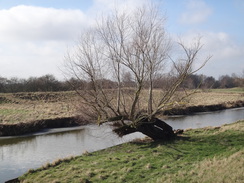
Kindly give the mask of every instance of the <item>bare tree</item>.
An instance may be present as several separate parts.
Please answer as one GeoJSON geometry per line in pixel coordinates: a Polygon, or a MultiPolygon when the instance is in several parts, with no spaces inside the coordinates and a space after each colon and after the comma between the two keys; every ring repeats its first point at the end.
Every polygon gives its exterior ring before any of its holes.
{"type": "MultiPolygon", "coordinates": [[[[85,112],[91,116],[96,115],[99,124],[107,122],[116,122],[121,125],[115,129],[116,133],[122,136],[131,132],[139,131],[149,136],[154,139],[168,139],[174,136],[172,127],[157,118],[158,114],[163,110],[173,106],[177,102],[173,97],[180,85],[189,75],[194,73],[204,66],[210,57],[206,58],[198,68],[194,69],[193,67],[199,52],[203,48],[199,37],[189,48],[181,40],[178,44],[185,56],[177,59],[171,49],[173,42],[165,29],[165,18],[157,8],[153,5],[138,8],[132,12],[125,12],[118,11],[98,21],[96,27],[88,31],[81,36],[80,41],[75,50],[69,52],[66,57],[67,67],[72,75],[82,80],[86,80],[90,82],[92,87],[82,91],[76,90],[82,99],[83,106],[87,106],[85,112]],[[167,89],[161,92],[154,91],[154,83],[158,75],[163,73],[166,75],[168,71],[167,77],[170,84],[167,89]],[[124,73],[130,74],[136,86],[128,88],[123,86],[123,79],[124,73]],[[100,81],[104,79],[112,79],[117,85],[116,89],[107,90],[100,81]]],[[[176,100],[184,99],[186,93],[176,100]]]]}

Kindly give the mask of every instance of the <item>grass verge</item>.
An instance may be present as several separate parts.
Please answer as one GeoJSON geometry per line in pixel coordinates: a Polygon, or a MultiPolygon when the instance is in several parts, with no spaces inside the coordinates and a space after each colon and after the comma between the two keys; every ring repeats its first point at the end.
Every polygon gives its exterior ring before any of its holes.
{"type": "Polygon", "coordinates": [[[103,150],[91,153],[86,153],[81,156],[71,158],[64,160],[57,160],[42,167],[35,170],[31,170],[19,178],[23,183],[38,182],[117,182],[193,182],[244,182],[244,140],[244,120],[232,124],[223,126],[219,128],[209,128],[189,130],[173,141],[167,142],[153,142],[149,140],[131,142],[103,150]]]}

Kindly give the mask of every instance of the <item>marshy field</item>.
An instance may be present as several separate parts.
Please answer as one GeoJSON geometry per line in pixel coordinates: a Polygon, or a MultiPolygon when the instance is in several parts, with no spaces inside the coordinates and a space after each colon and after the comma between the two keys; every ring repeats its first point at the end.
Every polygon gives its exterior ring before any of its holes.
{"type": "MultiPolygon", "coordinates": [[[[198,129],[191,129],[185,130],[183,134],[177,136],[174,140],[166,142],[153,141],[149,138],[141,139],[137,139],[131,142],[94,152],[84,152],[82,155],[74,157],[73,156],[47,163],[37,169],[31,169],[25,174],[14,181],[27,183],[34,182],[102,182],[189,182],[244,182],[244,120],[244,119],[234,123],[217,127],[209,127],[198,129]]],[[[47,93],[38,92],[34,93],[0,93],[0,124],[17,124],[21,122],[27,122],[35,120],[63,118],[75,116],[79,114],[79,110],[80,100],[74,92],[51,92],[47,93]]],[[[228,108],[234,103],[238,101],[244,102],[244,88],[235,88],[231,89],[200,90],[186,99],[183,107],[219,105],[220,104],[228,108]]]]}

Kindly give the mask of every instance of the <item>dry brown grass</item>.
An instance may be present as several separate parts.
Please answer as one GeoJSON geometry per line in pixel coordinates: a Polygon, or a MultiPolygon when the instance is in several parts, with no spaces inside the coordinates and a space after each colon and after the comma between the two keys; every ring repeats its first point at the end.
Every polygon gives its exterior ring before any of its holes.
{"type": "Polygon", "coordinates": [[[227,102],[237,101],[240,100],[244,100],[244,94],[242,93],[234,93],[216,92],[207,92],[199,91],[199,92],[194,94],[188,98],[189,102],[187,105],[191,106],[192,105],[210,105],[219,104],[227,102]]]}
{"type": "MultiPolygon", "coordinates": [[[[35,120],[52,118],[63,117],[68,117],[76,115],[80,113],[81,99],[75,95],[75,92],[69,92],[47,93],[40,93],[31,93],[9,94],[0,94],[0,123],[12,123],[25,122],[35,120]]],[[[187,106],[208,105],[218,104],[226,102],[244,100],[244,93],[240,91],[241,92],[230,92],[222,91],[216,90],[218,91],[200,91],[190,96],[184,100],[183,104],[187,106]]],[[[144,91],[142,99],[140,103],[141,108],[147,108],[147,90],[144,91]]],[[[160,93],[159,89],[155,93],[154,104],[158,103],[160,93]]],[[[126,98],[127,101],[131,101],[131,95],[134,93],[130,93],[126,98]]],[[[181,93],[177,93],[178,97],[182,95],[181,93]]]]}
{"type": "Polygon", "coordinates": [[[224,125],[220,127],[220,131],[223,132],[228,130],[243,131],[244,133],[244,123],[240,123],[236,122],[236,123],[233,124],[235,125],[224,125]]]}
{"type": "Polygon", "coordinates": [[[175,182],[172,180],[175,180],[175,176],[177,176],[178,181],[179,180],[183,179],[184,181],[185,177],[189,177],[190,181],[188,182],[200,183],[207,182],[224,183],[239,182],[241,183],[244,179],[244,151],[243,150],[237,152],[230,156],[226,158],[218,158],[206,159],[196,164],[195,165],[190,171],[183,170],[178,172],[177,175],[165,175],[163,178],[157,180],[159,181],[156,182],[175,182]]]}
{"type": "Polygon", "coordinates": [[[3,96],[8,100],[0,102],[0,123],[12,123],[25,122],[35,120],[54,118],[61,117],[67,117],[76,115],[76,106],[78,103],[77,97],[73,94],[62,92],[60,92],[58,97],[54,99],[56,100],[50,99],[45,99],[39,98],[32,100],[28,99],[24,99],[14,95],[15,94],[0,94],[0,97],[3,96]],[[69,97],[65,97],[66,94],[69,97]]]}

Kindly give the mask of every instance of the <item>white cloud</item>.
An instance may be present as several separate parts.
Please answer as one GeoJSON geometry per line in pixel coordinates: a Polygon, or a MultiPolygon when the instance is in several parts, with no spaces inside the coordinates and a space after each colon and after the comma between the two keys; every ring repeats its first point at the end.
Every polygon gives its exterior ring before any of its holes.
{"type": "MultiPolygon", "coordinates": [[[[19,77],[40,76],[49,73],[61,78],[62,73],[57,68],[63,64],[63,58],[68,46],[76,40],[84,29],[93,23],[95,18],[102,13],[108,13],[116,7],[129,11],[149,1],[147,0],[93,0],[93,6],[84,13],[80,10],[47,8],[21,5],[4,10],[0,10],[0,76],[5,77],[15,76],[19,77]]],[[[205,45],[203,51],[203,55],[209,54],[214,56],[211,60],[201,72],[208,75],[212,75],[216,77],[220,75],[242,72],[243,68],[244,49],[244,45],[240,45],[233,41],[227,33],[223,32],[199,32],[203,37],[202,41],[205,45]]],[[[187,6],[187,10],[182,16],[181,23],[199,23],[206,20],[212,12],[212,9],[208,7],[204,1],[200,0],[189,0],[187,6]]],[[[182,37],[189,40],[196,36],[196,32],[190,32],[182,37]]]]}
{"type": "Polygon", "coordinates": [[[136,8],[137,7],[151,2],[148,0],[94,0],[94,4],[92,8],[90,9],[94,12],[108,12],[114,10],[115,8],[119,10],[124,10],[131,11],[131,10],[136,8]]]}
{"type": "Polygon", "coordinates": [[[65,47],[64,43],[55,41],[47,41],[38,44],[34,42],[17,42],[14,44],[6,44],[4,45],[0,44],[2,48],[0,52],[0,76],[7,77],[13,77],[18,76],[16,77],[26,78],[32,76],[41,76],[48,73],[53,74],[61,79],[62,77],[61,73],[57,70],[58,66],[62,63],[63,56],[65,51],[65,47]]]}
{"type": "Polygon", "coordinates": [[[17,76],[20,77],[39,76],[50,73],[61,77],[61,74],[57,67],[63,63],[63,56],[65,53],[67,46],[72,42],[77,39],[83,29],[90,24],[89,17],[79,10],[71,10],[26,6],[21,5],[19,6],[13,7],[7,10],[0,10],[0,66],[0,76],[7,77],[17,76]]]}
{"type": "MultiPolygon", "coordinates": [[[[115,10],[119,12],[122,11],[122,12],[126,11],[129,12],[141,6],[150,4],[151,1],[149,0],[93,0],[93,6],[86,12],[88,16],[99,21],[100,18],[107,16],[107,15],[112,13],[115,10]]],[[[157,0],[154,0],[154,2],[157,2],[157,0]]]]}
{"type": "Polygon", "coordinates": [[[201,41],[204,45],[202,51],[201,58],[204,58],[209,55],[212,55],[212,58],[200,72],[206,75],[213,76],[217,78],[222,75],[230,74],[234,73],[239,74],[244,70],[244,59],[243,61],[244,55],[244,45],[241,45],[233,41],[229,35],[227,33],[223,32],[204,32],[198,33],[192,32],[188,32],[188,33],[182,36],[184,40],[188,41],[192,39],[200,34],[202,38],[201,41]]]}
{"type": "Polygon", "coordinates": [[[9,9],[0,9],[0,76],[5,77],[12,77],[14,76],[26,78],[32,76],[39,76],[50,73],[62,79],[62,73],[57,69],[63,65],[63,58],[69,45],[77,40],[83,29],[85,29],[94,23],[94,18],[96,18],[103,12],[106,14],[110,12],[115,7],[119,7],[119,10],[122,9],[130,10],[148,1],[146,0],[94,0],[92,6],[86,12],[76,9],[60,9],[21,5],[13,7],[9,9]]]}
{"type": "Polygon", "coordinates": [[[210,50],[208,51],[214,50],[215,59],[222,60],[229,60],[235,58],[237,58],[244,54],[243,49],[243,47],[232,41],[232,40],[228,34],[223,32],[213,33],[215,32],[210,32],[206,33],[203,41],[204,41],[207,46],[207,48],[205,48],[210,50]]]}
{"type": "Polygon", "coordinates": [[[202,0],[188,0],[187,3],[186,7],[186,11],[181,15],[180,22],[184,24],[195,24],[203,22],[211,15],[212,11],[212,9],[202,0]]]}
{"type": "Polygon", "coordinates": [[[70,10],[47,8],[37,7],[20,5],[7,10],[0,10],[0,23],[1,21],[0,30],[0,34],[5,36],[1,36],[0,40],[11,40],[15,41],[22,40],[32,40],[30,41],[39,40],[62,40],[69,39],[79,32],[82,27],[87,25],[89,22],[88,18],[79,10],[70,10]]]}

